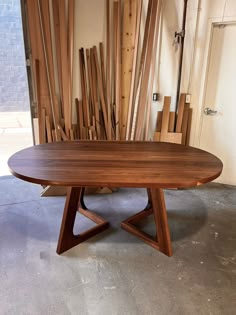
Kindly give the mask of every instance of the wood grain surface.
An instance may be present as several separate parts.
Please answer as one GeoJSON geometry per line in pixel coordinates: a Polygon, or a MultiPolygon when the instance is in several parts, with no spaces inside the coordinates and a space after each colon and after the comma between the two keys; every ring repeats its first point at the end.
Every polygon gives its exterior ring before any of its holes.
{"type": "Polygon", "coordinates": [[[85,141],[74,141],[72,142],[60,142],[40,145],[28,148],[16,153],[9,159],[8,164],[13,175],[21,179],[37,184],[80,187],[91,186],[120,187],[174,188],[189,187],[203,184],[213,180],[221,174],[223,165],[219,159],[210,153],[194,148],[176,144],[151,142],[85,141]]]}

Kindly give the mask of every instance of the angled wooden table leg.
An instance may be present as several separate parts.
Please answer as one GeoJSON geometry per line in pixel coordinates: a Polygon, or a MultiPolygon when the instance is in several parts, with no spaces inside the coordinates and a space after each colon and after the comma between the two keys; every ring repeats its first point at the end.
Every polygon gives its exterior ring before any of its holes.
{"type": "Polygon", "coordinates": [[[171,241],[168,222],[166,208],[165,202],[164,193],[162,189],[150,189],[151,199],[152,203],[155,222],[156,226],[157,238],[157,242],[159,243],[160,251],[168,256],[172,256],[172,250],[171,241]]]}
{"type": "Polygon", "coordinates": [[[163,190],[159,189],[148,189],[148,206],[142,211],[129,218],[122,222],[122,228],[143,240],[144,242],[158,250],[168,256],[172,256],[171,242],[168,223],[166,210],[163,190]],[[140,230],[135,224],[150,215],[153,213],[156,227],[156,233],[155,237],[152,236],[140,230]]]}
{"type": "Polygon", "coordinates": [[[101,217],[90,211],[82,208],[80,204],[81,196],[83,197],[84,188],[80,187],[72,187],[68,188],[65,206],[62,220],[60,232],[57,249],[57,253],[60,254],[92,237],[108,228],[109,226],[109,222],[105,220],[101,217]],[[73,230],[77,211],[91,219],[91,220],[97,224],[96,226],[78,235],[74,235],[73,230]]]}

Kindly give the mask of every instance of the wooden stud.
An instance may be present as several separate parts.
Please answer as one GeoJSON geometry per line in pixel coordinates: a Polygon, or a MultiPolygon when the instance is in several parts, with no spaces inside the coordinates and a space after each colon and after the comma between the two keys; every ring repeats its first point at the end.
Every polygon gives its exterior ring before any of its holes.
{"type": "Polygon", "coordinates": [[[132,69],[134,56],[135,34],[137,15],[137,0],[123,0],[123,14],[122,37],[122,54],[121,61],[122,59],[121,68],[121,95],[122,95],[121,99],[120,122],[120,130],[121,128],[120,136],[121,140],[125,140],[126,134],[129,106],[129,102],[131,90],[132,71],[135,71],[135,69],[132,69]]]}
{"type": "Polygon", "coordinates": [[[42,112],[41,93],[41,86],[40,69],[40,65],[39,60],[36,59],[34,63],[34,70],[36,85],[35,84],[36,90],[37,107],[38,111],[38,123],[39,139],[39,143],[41,144],[45,143],[45,140],[42,125],[42,112]]]}
{"type": "Polygon", "coordinates": [[[120,112],[121,92],[121,2],[117,0],[117,17],[116,42],[116,50],[117,48],[116,57],[116,90],[116,95],[115,99],[116,109],[116,140],[120,140],[120,112]]]}
{"type": "Polygon", "coordinates": [[[137,18],[136,22],[135,39],[134,50],[134,54],[132,68],[132,75],[131,80],[130,95],[129,100],[127,124],[126,135],[126,140],[129,140],[131,136],[131,131],[132,121],[134,110],[134,95],[135,79],[137,60],[139,42],[140,28],[141,23],[142,5],[142,0],[138,0],[137,18]]]}
{"type": "Polygon", "coordinates": [[[104,99],[107,97],[105,97],[106,95],[106,84],[105,73],[105,69],[104,52],[104,46],[102,42],[99,43],[100,59],[101,69],[102,83],[103,87],[104,99]]]}
{"type": "Polygon", "coordinates": [[[98,80],[98,87],[101,101],[102,107],[102,111],[104,120],[104,124],[106,133],[107,136],[108,134],[108,121],[107,116],[106,105],[103,91],[102,80],[101,69],[100,71],[99,64],[97,50],[98,49],[94,46],[93,50],[94,54],[96,69],[97,76],[98,80]]]}
{"type": "Polygon", "coordinates": [[[139,110],[137,120],[137,127],[135,136],[135,140],[140,140],[142,135],[144,121],[143,119],[145,111],[145,107],[147,96],[148,86],[149,82],[149,78],[151,66],[153,48],[154,44],[154,39],[157,20],[158,14],[158,0],[153,0],[152,13],[151,11],[150,29],[148,39],[147,53],[146,56],[144,66],[143,74],[141,82],[141,87],[140,91],[139,104],[138,106],[139,110]]]}
{"type": "Polygon", "coordinates": [[[157,46],[158,40],[159,30],[159,26],[161,7],[161,1],[158,2],[157,18],[155,34],[154,39],[153,51],[152,55],[151,72],[150,82],[149,91],[147,99],[146,110],[146,119],[145,134],[144,139],[147,140],[148,140],[148,136],[150,121],[151,106],[152,102],[153,90],[154,80],[156,65],[157,46]]]}
{"type": "MultiPolygon", "coordinates": [[[[63,96],[62,77],[61,58],[61,51],[60,34],[60,30],[59,13],[58,0],[52,0],[53,21],[54,29],[55,44],[56,60],[56,64],[58,80],[60,96],[60,105],[62,105],[62,104],[63,96]]],[[[64,110],[63,105],[61,108],[61,112],[64,116],[64,110]]]]}
{"type": "Polygon", "coordinates": [[[191,132],[192,120],[193,110],[191,107],[189,110],[188,121],[188,125],[186,139],[186,145],[189,145],[190,143],[190,136],[191,132]]]}
{"type": "Polygon", "coordinates": [[[111,37],[110,30],[110,0],[106,0],[106,32],[107,30],[106,37],[106,85],[106,95],[107,105],[108,125],[108,140],[112,140],[112,126],[111,107],[111,56],[110,37],[111,37]]]}
{"type": "Polygon", "coordinates": [[[183,117],[185,102],[186,98],[186,94],[183,94],[183,92],[180,96],[179,104],[178,109],[178,114],[176,126],[176,130],[174,130],[178,133],[181,132],[182,126],[183,117]]]}
{"type": "Polygon", "coordinates": [[[182,144],[186,144],[187,131],[188,125],[188,118],[189,114],[190,104],[185,104],[184,109],[182,124],[181,133],[182,131],[182,144]]]}
{"type": "MultiPolygon", "coordinates": [[[[68,53],[68,91],[69,103],[68,105],[70,108],[71,123],[72,125],[72,103],[73,75],[73,67],[74,47],[74,18],[75,4],[75,0],[69,0],[68,3],[68,36],[67,34],[68,44],[67,42],[68,48],[67,47],[68,53]]],[[[71,135],[71,124],[69,129],[70,135],[71,135]]]]}
{"type": "Polygon", "coordinates": [[[69,130],[71,129],[72,123],[72,117],[71,106],[69,96],[69,89],[68,82],[69,68],[68,53],[67,42],[68,44],[67,37],[67,25],[66,18],[65,1],[63,0],[58,0],[59,15],[60,31],[60,41],[61,47],[60,51],[61,53],[61,61],[62,77],[63,99],[64,116],[65,120],[65,129],[67,137],[69,137],[69,130]]]}

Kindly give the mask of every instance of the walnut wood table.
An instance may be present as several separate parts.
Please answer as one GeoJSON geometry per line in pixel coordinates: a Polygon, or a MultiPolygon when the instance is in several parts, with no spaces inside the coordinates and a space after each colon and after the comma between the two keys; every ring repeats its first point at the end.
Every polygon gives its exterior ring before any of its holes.
{"type": "Polygon", "coordinates": [[[122,227],[138,237],[156,249],[169,256],[173,255],[172,250],[164,197],[162,188],[180,188],[197,186],[211,181],[218,177],[222,170],[222,163],[218,158],[207,152],[194,148],[175,144],[152,142],[119,142],[97,141],[74,141],[48,144],[31,147],[15,154],[9,159],[8,164],[13,175],[23,180],[38,184],[47,185],[68,186],[68,190],[56,253],[60,254],[78,244],[108,228],[109,222],[87,209],[83,199],[84,188],[88,186],[111,187],[138,187],[147,188],[149,201],[146,209],[122,222],[122,227]],[[94,221],[97,225],[91,229],[79,235],[72,234],[77,211],[94,221]],[[156,235],[153,237],[143,232],[136,227],[136,223],[153,213],[156,227],[156,235]]]}

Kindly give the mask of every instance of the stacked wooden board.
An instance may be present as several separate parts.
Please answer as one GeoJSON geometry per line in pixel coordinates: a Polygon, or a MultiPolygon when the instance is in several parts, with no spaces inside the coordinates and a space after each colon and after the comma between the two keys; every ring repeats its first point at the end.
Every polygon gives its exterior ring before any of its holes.
{"type": "Polygon", "coordinates": [[[181,144],[188,145],[189,143],[191,125],[192,117],[192,108],[190,108],[190,104],[186,102],[186,94],[182,93],[180,97],[178,109],[178,113],[170,112],[171,98],[167,96],[164,98],[163,111],[158,112],[156,130],[154,134],[154,141],[168,142],[181,144]]]}
{"type": "Polygon", "coordinates": [[[86,49],[86,59],[83,47],[79,52],[82,99],[76,100],[77,108],[79,136],[80,139],[136,140],[147,140],[149,128],[150,110],[152,99],[154,77],[155,71],[160,14],[161,10],[161,2],[157,0],[149,0],[143,40],[141,40],[140,24],[143,11],[143,5],[142,0],[130,0],[116,1],[112,2],[108,0],[106,2],[106,25],[107,29],[106,36],[106,56],[105,56],[103,42],[99,46],[100,59],[98,55],[98,48],[94,46],[90,49],[86,49]],[[139,50],[141,53],[139,57],[139,50]]]}
{"type": "Polygon", "coordinates": [[[67,1],[65,0],[26,0],[27,29],[31,50],[31,65],[33,81],[33,104],[35,104],[33,112],[35,136],[35,143],[41,143],[65,140],[74,139],[74,132],[75,128],[72,124],[72,91],[74,36],[74,0],[67,1]]]}
{"type": "MultiPolygon", "coordinates": [[[[143,0],[106,0],[106,42],[86,49],[82,48],[74,55],[74,0],[26,0],[28,16],[28,32],[31,45],[32,56],[31,60],[34,83],[33,96],[35,107],[33,114],[36,134],[38,129],[38,143],[79,139],[102,140],[150,140],[150,118],[156,62],[160,19],[162,4],[161,0],[149,0],[147,12],[144,12],[143,0]],[[73,58],[79,58],[79,67],[81,87],[81,98],[72,99],[72,86],[80,83],[73,82],[73,58]],[[145,16],[143,35],[141,25],[143,16],[145,16]],[[72,116],[72,112],[76,112],[76,120],[72,116]],[[77,121],[74,125],[71,121],[77,121]]],[[[159,113],[157,129],[154,137],[156,141],[166,141],[186,143],[188,131],[186,120],[192,114],[183,100],[185,95],[181,95],[178,118],[170,110],[170,98],[166,97],[164,102],[163,113],[159,113]],[[163,122],[160,128],[161,117],[163,122]]]]}

